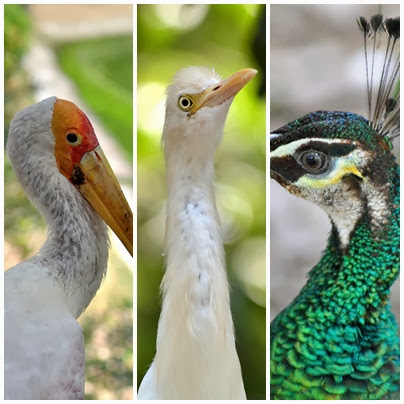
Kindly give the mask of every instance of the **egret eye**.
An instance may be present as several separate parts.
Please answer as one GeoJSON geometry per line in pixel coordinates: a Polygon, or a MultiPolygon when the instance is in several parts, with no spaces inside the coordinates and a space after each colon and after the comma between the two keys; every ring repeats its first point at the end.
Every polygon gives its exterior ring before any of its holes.
{"type": "Polygon", "coordinates": [[[180,96],[178,101],[178,105],[180,109],[186,112],[190,110],[192,108],[193,104],[193,100],[188,96],[180,96]]]}
{"type": "Polygon", "coordinates": [[[72,144],[75,145],[81,143],[81,137],[74,133],[68,133],[66,136],[67,141],[72,144]]]}
{"type": "Polygon", "coordinates": [[[320,174],[326,171],[328,167],[329,163],[329,159],[327,155],[321,152],[313,150],[309,150],[302,153],[298,161],[302,166],[305,169],[310,173],[315,174],[320,174]]]}

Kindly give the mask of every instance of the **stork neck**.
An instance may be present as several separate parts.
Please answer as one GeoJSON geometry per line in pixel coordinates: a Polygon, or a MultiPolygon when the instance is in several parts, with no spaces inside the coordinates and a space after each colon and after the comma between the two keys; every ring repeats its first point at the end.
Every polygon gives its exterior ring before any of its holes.
{"type": "Polygon", "coordinates": [[[41,270],[46,270],[51,278],[56,280],[72,314],[76,317],[86,308],[98,289],[106,269],[108,254],[108,241],[106,225],[79,192],[59,170],[55,157],[55,137],[50,127],[56,98],[52,97],[18,113],[11,124],[7,147],[7,151],[14,171],[27,196],[45,219],[48,226],[48,238],[37,254],[28,260],[41,270]]]}
{"type": "Polygon", "coordinates": [[[47,268],[50,276],[54,278],[60,286],[65,295],[67,304],[76,319],[85,309],[91,301],[99,287],[106,270],[108,255],[108,241],[107,228],[104,222],[72,184],[55,169],[53,176],[49,176],[48,181],[36,180],[36,189],[34,202],[46,220],[48,227],[47,231],[48,235],[47,239],[39,251],[30,261],[38,263],[47,268]]]}

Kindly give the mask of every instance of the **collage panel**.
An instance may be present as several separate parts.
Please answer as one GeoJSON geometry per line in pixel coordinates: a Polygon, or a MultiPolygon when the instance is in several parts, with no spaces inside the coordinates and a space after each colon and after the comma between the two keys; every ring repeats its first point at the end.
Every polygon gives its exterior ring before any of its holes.
{"type": "Polygon", "coordinates": [[[399,394],[399,272],[399,144],[399,13],[399,5],[270,5],[270,117],[270,280],[270,399],[399,399],[399,394]]]}
{"type": "Polygon", "coordinates": [[[265,399],[266,384],[265,261],[265,57],[265,6],[252,4],[224,5],[213,4],[162,5],[139,5],[137,9],[137,63],[138,91],[137,180],[138,188],[137,357],[138,399],[265,399]]]}
{"type": "Polygon", "coordinates": [[[133,399],[133,305],[132,214],[130,206],[133,198],[133,5],[33,5],[5,4],[4,9],[4,134],[6,150],[4,156],[4,262],[6,271],[4,277],[4,391],[6,399],[133,399]]]}

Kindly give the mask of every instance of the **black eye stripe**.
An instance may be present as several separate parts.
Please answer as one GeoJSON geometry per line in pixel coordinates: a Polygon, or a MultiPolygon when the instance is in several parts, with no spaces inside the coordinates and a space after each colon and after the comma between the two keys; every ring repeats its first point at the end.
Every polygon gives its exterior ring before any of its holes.
{"type": "Polygon", "coordinates": [[[307,171],[297,162],[293,156],[289,155],[287,156],[279,157],[275,157],[271,158],[270,165],[271,173],[274,172],[284,178],[288,181],[292,183],[296,182],[301,177],[307,174],[307,171]]]}
{"type": "Polygon", "coordinates": [[[304,152],[304,151],[313,150],[321,152],[331,157],[342,157],[347,155],[353,151],[356,146],[352,143],[340,143],[336,142],[330,143],[318,141],[309,141],[302,145],[295,150],[295,155],[300,154],[304,152]]]}
{"type": "Polygon", "coordinates": [[[293,183],[297,182],[299,178],[308,174],[315,175],[320,175],[329,170],[333,158],[337,158],[345,156],[354,150],[357,146],[352,143],[342,142],[336,142],[330,143],[319,140],[312,140],[308,139],[307,142],[301,145],[294,151],[292,155],[287,155],[280,157],[272,157],[270,162],[271,172],[275,173],[289,182],[293,183]],[[317,153],[324,157],[324,164],[320,165],[318,169],[315,167],[311,169],[310,165],[303,165],[302,158],[305,154],[310,152],[317,153]]]}

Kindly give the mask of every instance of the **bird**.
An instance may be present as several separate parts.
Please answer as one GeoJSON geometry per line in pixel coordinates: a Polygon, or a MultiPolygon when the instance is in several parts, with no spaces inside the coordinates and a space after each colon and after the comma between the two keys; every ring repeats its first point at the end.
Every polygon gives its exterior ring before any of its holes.
{"type": "Polygon", "coordinates": [[[400,210],[399,203],[400,174],[398,165],[392,151],[392,142],[400,133],[399,112],[399,52],[400,18],[384,18],[379,14],[368,19],[361,17],[356,21],[364,36],[369,119],[351,112],[333,111],[318,111],[307,114],[271,132],[270,139],[270,176],[289,192],[316,204],[328,214],[332,225],[326,248],[320,260],[309,273],[307,282],[298,295],[270,324],[270,399],[322,400],[329,399],[399,399],[399,340],[397,323],[390,306],[390,288],[399,275],[400,210]],[[375,65],[376,44],[385,39],[386,47],[382,72],[378,82],[375,65]]]}
{"type": "Polygon", "coordinates": [[[221,140],[226,117],[234,97],[258,72],[253,69],[242,69],[224,80],[211,68],[190,66],[177,71],[167,91],[165,120],[162,137],[166,171],[167,197],[164,251],[165,261],[165,273],[161,284],[162,306],[158,327],[155,357],[140,385],[137,399],[246,399],[240,364],[236,350],[221,227],[215,201],[214,172],[214,154],[221,140]]]}
{"type": "Polygon", "coordinates": [[[85,114],[72,102],[54,97],[50,97],[17,113],[10,126],[7,144],[7,152],[14,171],[26,194],[47,222],[47,238],[38,253],[6,271],[4,277],[5,289],[4,333],[5,349],[4,364],[5,399],[82,399],[84,394],[84,375],[85,359],[83,330],[77,320],[92,300],[106,274],[109,242],[106,223],[111,227],[131,254],[133,250],[133,215],[119,184],[100,146],[91,123],[85,114]]]}

